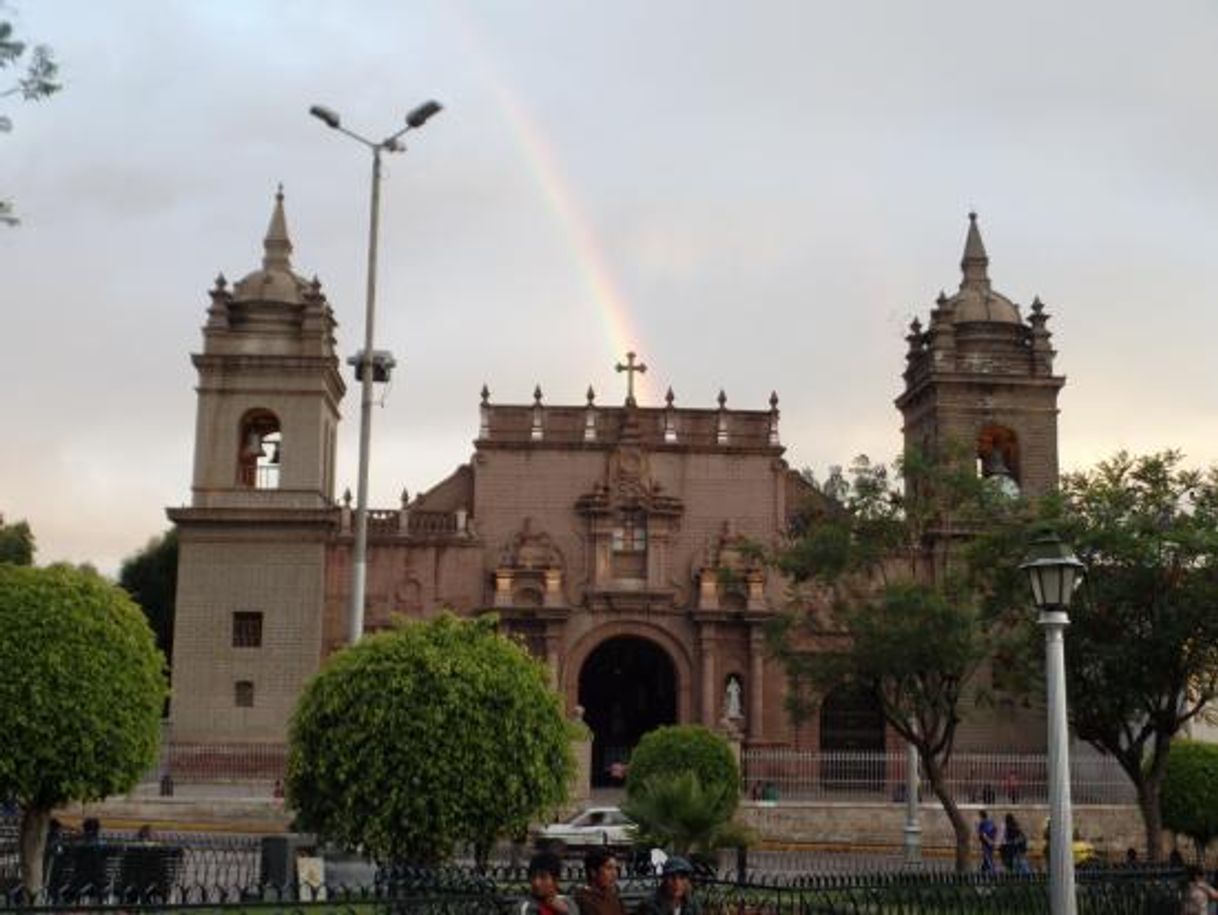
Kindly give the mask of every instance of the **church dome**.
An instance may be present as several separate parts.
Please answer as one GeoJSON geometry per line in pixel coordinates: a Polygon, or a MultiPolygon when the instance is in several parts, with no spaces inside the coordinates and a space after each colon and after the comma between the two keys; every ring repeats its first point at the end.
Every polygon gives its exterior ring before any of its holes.
{"type": "Polygon", "coordinates": [[[955,323],[980,322],[1022,324],[1022,320],[1018,306],[1003,295],[988,289],[962,288],[959,292],[947,300],[955,323]]]}

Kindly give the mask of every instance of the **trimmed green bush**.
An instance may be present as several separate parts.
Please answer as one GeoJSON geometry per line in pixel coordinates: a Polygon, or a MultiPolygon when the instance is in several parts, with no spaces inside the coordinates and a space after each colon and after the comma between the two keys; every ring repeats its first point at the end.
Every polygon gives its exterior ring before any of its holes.
{"type": "Polygon", "coordinates": [[[292,720],[286,794],[300,826],[384,862],[436,863],[450,857],[458,843],[471,843],[481,859],[499,837],[523,834],[530,821],[564,802],[574,765],[567,726],[558,695],[549,686],[546,669],[516,642],[497,633],[494,617],[466,621],[447,614],[431,621],[406,623],[394,630],[368,637],[334,656],[305,689],[292,720]]]}
{"type": "Polygon", "coordinates": [[[1160,800],[1164,827],[1170,831],[1188,836],[1195,842],[1199,859],[1203,856],[1205,847],[1218,835],[1218,745],[1199,741],[1176,739],[1170,747],[1160,800]]]}
{"type": "Polygon", "coordinates": [[[0,799],[15,799],[23,809],[20,844],[23,883],[33,893],[41,889],[43,853],[51,810],[72,801],[93,801],[129,791],[156,760],[160,738],[160,719],[166,692],[165,663],[140,608],[119,588],[95,573],[63,565],[35,568],[0,563],[0,731],[5,745],[0,755],[0,799]]]}
{"type": "Polygon", "coordinates": [[[715,798],[714,820],[724,823],[731,819],[739,804],[741,775],[735,757],[727,741],[721,736],[700,725],[674,725],[657,729],[644,736],[630,757],[626,785],[628,798],[634,799],[644,792],[648,782],[654,779],[666,779],[692,772],[697,775],[700,788],[708,798],[715,798]]]}

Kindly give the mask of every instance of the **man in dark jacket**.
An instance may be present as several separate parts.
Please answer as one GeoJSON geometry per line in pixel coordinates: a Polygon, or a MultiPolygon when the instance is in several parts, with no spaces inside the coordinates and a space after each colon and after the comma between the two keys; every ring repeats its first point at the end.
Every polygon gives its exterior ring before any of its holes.
{"type": "Polygon", "coordinates": [[[605,848],[595,848],[585,856],[586,885],[576,890],[574,897],[582,915],[626,915],[626,911],[619,896],[616,884],[619,873],[619,865],[612,851],[605,848]]]}
{"type": "Polygon", "coordinates": [[[691,882],[692,867],[688,861],[678,856],[669,856],[662,866],[660,884],[653,896],[643,901],[638,908],[636,915],[700,915],[701,907],[693,894],[691,882]]]}

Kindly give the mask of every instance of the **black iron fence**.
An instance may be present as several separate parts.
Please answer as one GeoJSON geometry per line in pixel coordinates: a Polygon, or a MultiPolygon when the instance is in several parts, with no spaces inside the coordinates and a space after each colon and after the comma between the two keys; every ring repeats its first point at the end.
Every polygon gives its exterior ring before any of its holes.
{"type": "MultiPolygon", "coordinates": [[[[293,912],[308,915],[494,915],[517,911],[528,890],[524,868],[396,868],[379,870],[372,884],[356,887],[328,884],[314,886],[296,879],[283,883],[267,882],[263,873],[246,885],[189,882],[189,856],[216,856],[216,847],[162,844],[159,855],[150,854],[153,847],[107,842],[107,855],[79,854],[71,869],[58,870],[62,879],[51,878],[44,893],[32,899],[16,888],[0,898],[0,915],[34,915],[69,912],[105,915],[150,912],[226,915],[293,912]],[[135,885],[123,885],[123,875],[137,878],[135,885]],[[105,867],[89,871],[101,859],[105,867]]],[[[1043,875],[1003,876],[916,871],[888,873],[796,876],[734,875],[704,870],[693,881],[704,915],[842,915],[860,913],[923,915],[958,913],[1035,915],[1049,912],[1047,883],[1043,875]]],[[[1080,870],[1076,881],[1079,915],[1156,915],[1178,911],[1184,876],[1180,870],[1145,867],[1080,870]]],[[[656,891],[655,877],[628,876],[620,882],[621,893],[629,909],[656,891]]],[[[563,876],[563,886],[577,886],[582,876],[571,864],[563,876]]]]}

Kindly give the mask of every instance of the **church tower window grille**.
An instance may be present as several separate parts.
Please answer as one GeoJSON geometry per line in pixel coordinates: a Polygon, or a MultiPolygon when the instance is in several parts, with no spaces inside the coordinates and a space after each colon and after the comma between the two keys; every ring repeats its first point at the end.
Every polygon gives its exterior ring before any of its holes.
{"type": "Polygon", "coordinates": [[[258,410],[246,414],[240,425],[238,463],[238,486],[255,489],[278,489],[280,484],[280,470],[282,455],[282,439],[278,417],[268,411],[258,410]]]}
{"type": "Polygon", "coordinates": [[[1014,496],[1020,493],[1019,456],[1018,437],[1014,431],[1003,426],[991,424],[984,427],[978,437],[976,455],[978,475],[989,482],[1006,495],[1014,496]]]}

